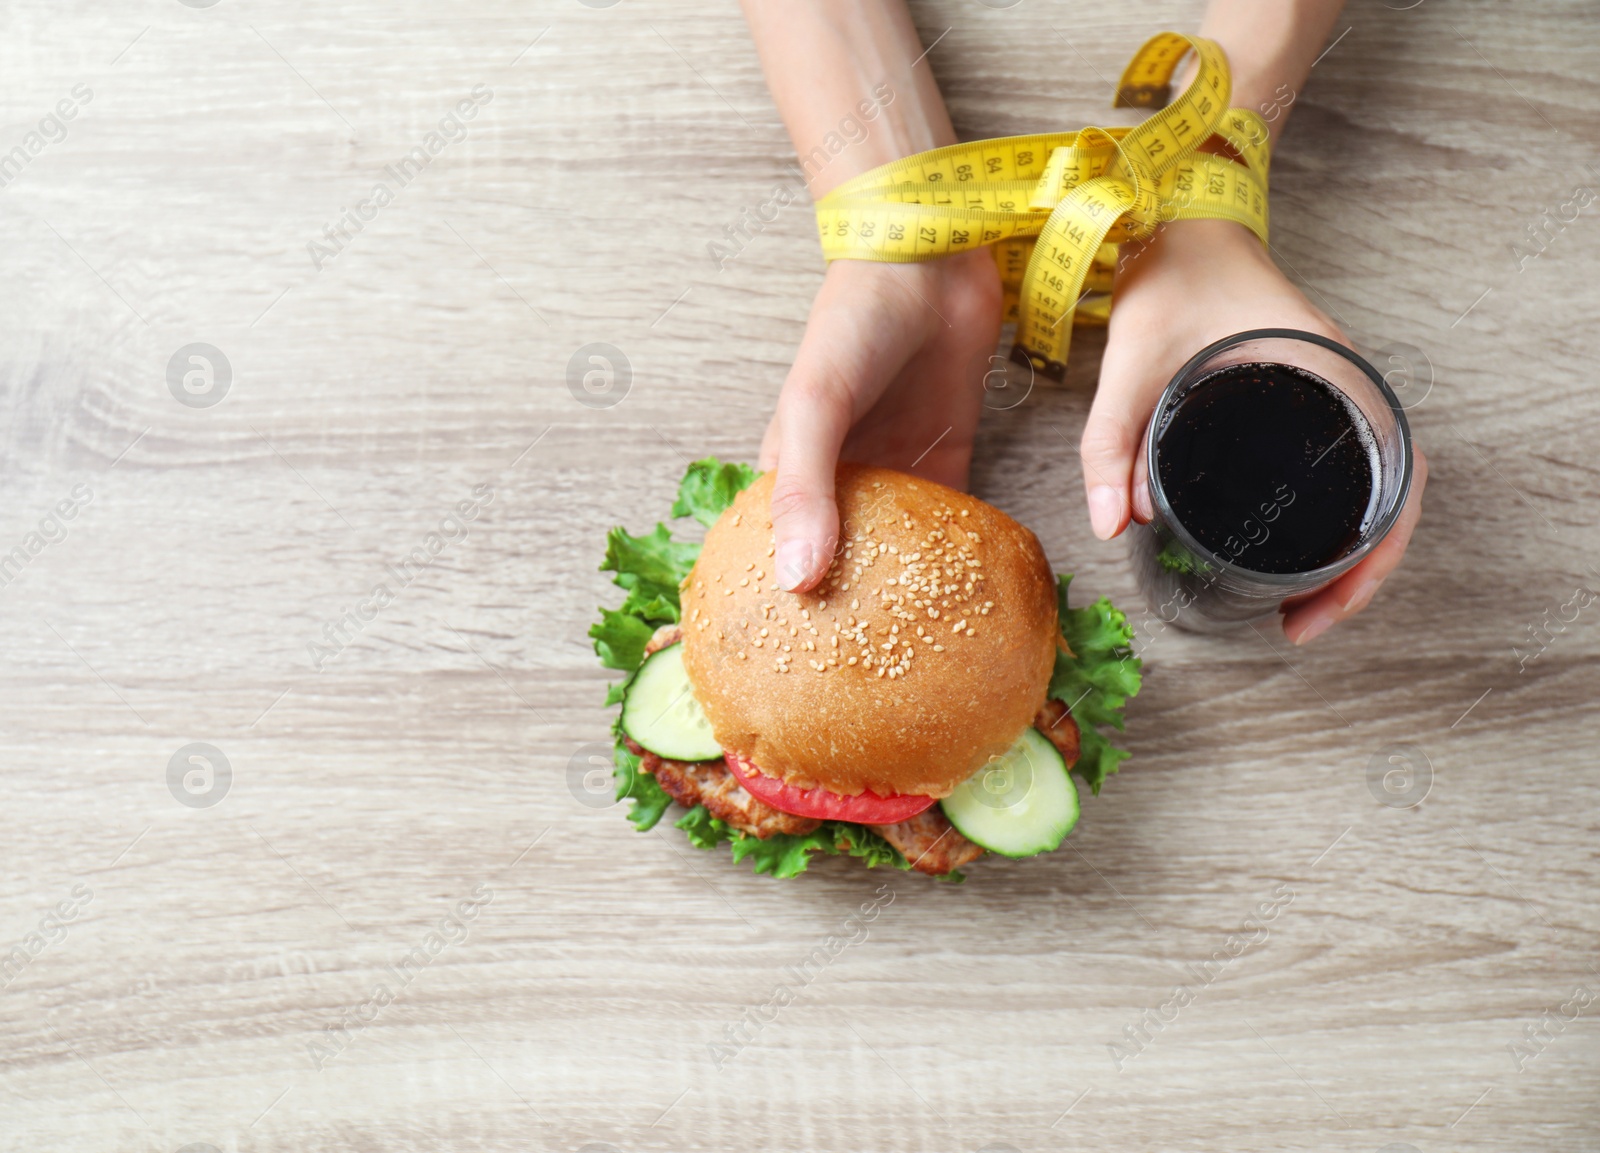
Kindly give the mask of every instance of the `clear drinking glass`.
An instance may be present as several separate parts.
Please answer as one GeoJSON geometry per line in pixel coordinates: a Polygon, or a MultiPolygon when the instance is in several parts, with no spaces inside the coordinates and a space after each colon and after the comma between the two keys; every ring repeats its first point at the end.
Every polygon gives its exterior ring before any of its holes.
{"type": "Polygon", "coordinates": [[[1182,368],[1164,390],[1146,431],[1144,449],[1154,519],[1146,526],[1133,525],[1129,535],[1137,577],[1151,610],[1168,623],[1197,632],[1224,632],[1275,613],[1284,599],[1317,590],[1343,574],[1368,555],[1392,528],[1405,501],[1412,480],[1413,454],[1409,430],[1402,406],[1381,375],[1357,353],[1318,334],[1288,329],[1259,329],[1236,334],[1203,349],[1182,368]],[[1161,480],[1160,455],[1162,438],[1184,398],[1204,379],[1231,365],[1248,363],[1287,365],[1311,373],[1338,391],[1362,413],[1371,429],[1376,451],[1373,489],[1354,544],[1334,560],[1304,572],[1260,572],[1249,568],[1249,542],[1264,541],[1280,511],[1273,502],[1260,509],[1260,515],[1240,525],[1235,547],[1225,553],[1206,548],[1179,520],[1161,480]]]}

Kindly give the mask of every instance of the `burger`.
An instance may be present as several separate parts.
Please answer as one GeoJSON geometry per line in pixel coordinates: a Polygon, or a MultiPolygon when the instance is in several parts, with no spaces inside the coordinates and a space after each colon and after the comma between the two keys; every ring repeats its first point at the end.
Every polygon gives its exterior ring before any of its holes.
{"type": "Polygon", "coordinates": [[[1069,575],[1056,580],[1035,535],[1001,511],[957,490],[893,470],[842,463],[835,481],[842,533],[824,578],[808,593],[779,588],[771,515],[772,475],[707,458],[689,466],[672,511],[706,525],[704,544],[674,539],[664,524],[643,537],[612,529],[603,565],[628,596],[589,631],[602,662],[629,675],[607,695],[607,705],[622,705],[614,726],[617,797],[631,801],[630,821],[651,830],[675,802],[688,811],[675,823],[698,849],[730,844],[735,862],[751,858],[757,872],[793,877],[819,852],[949,878],[986,853],[1023,858],[1058,848],[1080,817],[1079,779],[1095,794],[1127,754],[1111,745],[1100,729],[1122,727],[1121,709],[1141,684],[1126,618],[1104,598],[1080,610],[1067,607],[1069,575]]]}

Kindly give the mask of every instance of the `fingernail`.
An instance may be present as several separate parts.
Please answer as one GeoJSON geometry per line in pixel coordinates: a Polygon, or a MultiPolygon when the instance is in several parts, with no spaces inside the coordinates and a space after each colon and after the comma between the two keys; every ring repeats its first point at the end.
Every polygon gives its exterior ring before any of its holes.
{"type": "Polygon", "coordinates": [[[779,586],[782,590],[791,591],[804,584],[811,574],[814,563],[815,551],[811,543],[801,540],[791,540],[783,543],[776,553],[776,567],[779,586]]]}
{"type": "Polygon", "coordinates": [[[1122,518],[1123,498],[1121,494],[1110,486],[1101,485],[1091,488],[1087,496],[1092,528],[1096,536],[1103,541],[1113,537],[1116,533],[1122,518]]]}
{"type": "Polygon", "coordinates": [[[1381,583],[1379,579],[1367,579],[1357,586],[1353,594],[1343,602],[1342,607],[1347,614],[1357,612],[1364,608],[1371,600],[1381,583]]]}
{"type": "Polygon", "coordinates": [[[1135,487],[1133,503],[1137,517],[1141,522],[1146,523],[1153,519],[1153,507],[1148,482],[1142,482],[1135,487]]]}
{"type": "Polygon", "coordinates": [[[1326,631],[1334,622],[1331,616],[1319,616],[1295,638],[1293,643],[1298,646],[1308,643],[1326,631]]]}

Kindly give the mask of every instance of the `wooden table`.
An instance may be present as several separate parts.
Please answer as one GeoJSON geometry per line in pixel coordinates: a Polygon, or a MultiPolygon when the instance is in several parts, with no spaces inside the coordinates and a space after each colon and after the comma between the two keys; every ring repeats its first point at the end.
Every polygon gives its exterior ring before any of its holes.
{"type": "MultiPolygon", "coordinates": [[[[0,593],[5,853],[0,1021],[0,1148],[68,1150],[1355,1150],[1591,1150],[1600,1145],[1595,678],[1600,580],[1595,207],[1531,247],[1526,230],[1600,175],[1600,25],[1586,4],[1353,0],[1297,109],[1274,169],[1274,247],[1284,269],[1402,379],[1434,473],[1411,558],[1366,614],[1303,651],[1271,638],[1146,635],[1147,687],[1128,712],[1130,760],[1054,856],[974,866],[964,887],[828,861],[783,884],[585,802],[581,755],[610,723],[586,626],[618,594],[596,570],[606,527],[663,518],[686,459],[753,456],[822,271],[807,211],[786,210],[719,270],[707,247],[783,182],[790,156],[737,10],[651,2],[277,5],[245,0],[96,6],[15,0],[0,17],[4,147],[24,146],[3,187],[3,551],[24,550],[0,593]],[[632,376],[590,408],[568,386],[574,354],[595,341],[620,349],[632,376]],[[803,982],[791,970],[838,933],[851,939],[803,982]],[[196,769],[194,742],[217,749],[231,777],[196,769]],[[337,244],[324,232],[348,210],[372,215],[337,244]],[[393,602],[370,611],[369,589],[392,578],[393,602]],[[782,985],[795,997],[754,1028],[782,985]],[[430,563],[385,576],[418,547],[430,563]],[[1382,785],[1392,754],[1414,767],[1382,785]]],[[[974,137],[1110,121],[1108,80],[1148,33],[1198,23],[1199,3],[985,5],[945,0],[915,10],[961,132],[974,137]]],[[[1075,453],[1103,341],[1079,337],[1068,382],[986,416],[973,487],[1032,526],[1079,590],[1139,606],[1123,550],[1089,535],[1075,453]]]]}

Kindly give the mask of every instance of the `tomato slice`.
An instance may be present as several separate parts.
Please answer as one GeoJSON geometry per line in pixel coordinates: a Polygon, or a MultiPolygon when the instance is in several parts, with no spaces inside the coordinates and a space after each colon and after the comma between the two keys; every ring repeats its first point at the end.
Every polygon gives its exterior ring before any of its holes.
{"type": "Polygon", "coordinates": [[[726,764],[748,793],[772,807],[792,815],[873,825],[895,823],[906,820],[931,807],[937,801],[932,796],[900,795],[881,796],[868,790],[856,796],[841,795],[819,787],[803,790],[764,774],[748,759],[730,752],[725,755],[726,764]]]}

